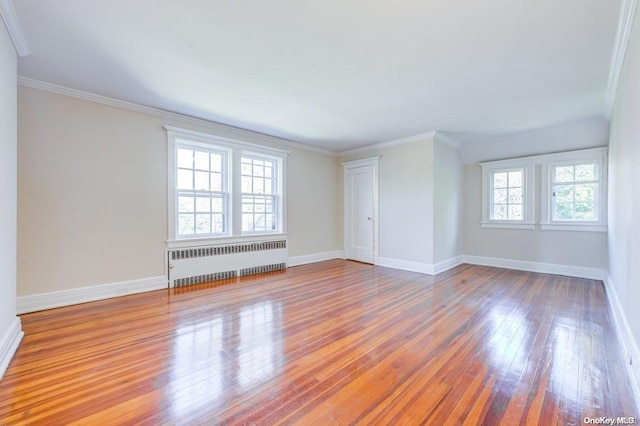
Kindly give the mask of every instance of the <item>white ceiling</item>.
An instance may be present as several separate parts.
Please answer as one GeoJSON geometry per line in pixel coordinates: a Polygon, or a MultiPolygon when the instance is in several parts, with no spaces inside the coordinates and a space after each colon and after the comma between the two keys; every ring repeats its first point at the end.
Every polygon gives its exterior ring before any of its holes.
{"type": "Polygon", "coordinates": [[[435,130],[453,132],[464,140],[466,135],[516,132],[604,115],[606,91],[620,4],[619,0],[411,0],[235,1],[189,0],[14,0],[15,8],[32,54],[19,60],[19,76],[223,123],[336,151],[403,138],[435,130]]]}

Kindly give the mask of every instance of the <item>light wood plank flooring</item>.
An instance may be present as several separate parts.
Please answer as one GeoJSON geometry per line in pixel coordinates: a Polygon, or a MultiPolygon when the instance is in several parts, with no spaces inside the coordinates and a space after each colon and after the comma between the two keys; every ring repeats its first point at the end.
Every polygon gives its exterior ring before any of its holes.
{"type": "Polygon", "coordinates": [[[588,280],[476,266],[463,265],[435,277],[340,260],[335,260],[262,275],[180,289],[151,292],[22,315],[25,337],[0,386],[0,424],[264,424],[295,424],[310,425],[357,424],[397,425],[410,424],[582,424],[584,417],[638,416],[601,282],[588,280]]]}

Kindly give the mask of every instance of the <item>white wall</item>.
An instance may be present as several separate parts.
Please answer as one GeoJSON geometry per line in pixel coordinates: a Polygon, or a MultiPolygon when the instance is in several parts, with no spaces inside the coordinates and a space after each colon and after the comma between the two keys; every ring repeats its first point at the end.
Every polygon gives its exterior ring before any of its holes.
{"type": "Polygon", "coordinates": [[[433,264],[433,139],[385,147],[340,158],[341,162],[355,160],[380,155],[379,170],[379,249],[378,256],[382,258],[429,264],[433,264]]]}
{"type": "Polygon", "coordinates": [[[19,321],[16,315],[16,241],[17,171],[16,101],[17,55],[8,33],[5,28],[4,24],[0,24],[0,202],[0,378],[2,377],[17,345],[15,334],[16,330],[20,330],[19,321]]]}
{"type": "MultiPolygon", "coordinates": [[[[603,232],[555,231],[527,230],[482,228],[480,224],[482,216],[482,181],[481,167],[477,165],[466,165],[464,169],[464,186],[465,190],[464,209],[464,255],[475,256],[588,268],[605,270],[607,266],[607,235],[603,232]]],[[[540,179],[536,183],[536,222],[540,216],[540,179]]],[[[535,175],[540,176],[539,165],[535,175]]]]}
{"type": "Polygon", "coordinates": [[[635,20],[631,34],[623,68],[618,87],[612,116],[609,155],[609,270],[611,289],[617,294],[626,322],[629,326],[626,342],[628,348],[635,346],[635,357],[632,364],[636,372],[636,379],[640,384],[640,362],[638,350],[640,343],[640,270],[640,80],[640,13],[636,12],[635,20]]]}
{"type": "MultiPolygon", "coordinates": [[[[167,142],[165,124],[206,132],[214,131],[208,127],[163,118],[24,87],[18,89],[18,279],[18,297],[146,278],[164,275],[164,253],[167,236],[167,142]]],[[[338,227],[338,202],[334,196],[340,178],[339,167],[335,157],[293,149],[288,159],[288,210],[289,254],[293,257],[342,249],[341,231],[338,227]]],[[[245,141],[262,144],[263,136],[244,132],[245,141]]],[[[238,137],[232,129],[220,136],[238,137]]]]}
{"type": "Polygon", "coordinates": [[[460,151],[440,141],[436,138],[434,142],[434,178],[433,183],[434,203],[434,263],[442,262],[460,256],[462,252],[463,232],[464,168],[460,157],[460,151]]]}

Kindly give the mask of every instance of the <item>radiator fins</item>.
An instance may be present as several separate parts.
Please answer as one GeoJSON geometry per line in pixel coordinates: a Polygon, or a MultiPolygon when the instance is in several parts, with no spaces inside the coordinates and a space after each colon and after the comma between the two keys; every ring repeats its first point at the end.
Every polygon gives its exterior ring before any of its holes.
{"type": "Polygon", "coordinates": [[[278,240],[280,241],[275,241],[252,243],[244,243],[229,245],[223,245],[208,247],[185,249],[175,250],[171,251],[171,260],[177,260],[195,258],[209,256],[227,255],[232,254],[281,249],[286,248],[286,240],[278,240]]]}
{"type": "Polygon", "coordinates": [[[174,287],[180,287],[190,285],[199,284],[214,281],[233,278],[237,277],[237,271],[226,271],[224,272],[220,272],[191,277],[176,279],[174,281],[174,287]]]}
{"type": "Polygon", "coordinates": [[[240,276],[244,276],[262,273],[269,272],[277,271],[286,269],[286,263],[277,263],[279,264],[266,265],[253,267],[249,268],[245,268],[240,270],[240,276]]]}

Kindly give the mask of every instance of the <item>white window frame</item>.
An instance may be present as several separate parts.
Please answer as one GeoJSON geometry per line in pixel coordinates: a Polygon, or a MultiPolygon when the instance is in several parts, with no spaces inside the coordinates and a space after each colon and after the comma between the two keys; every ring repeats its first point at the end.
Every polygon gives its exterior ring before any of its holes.
{"type": "Polygon", "coordinates": [[[231,243],[250,239],[254,240],[259,236],[261,240],[280,239],[287,234],[286,205],[286,162],[289,151],[269,147],[238,140],[170,126],[164,126],[167,132],[167,168],[168,172],[167,187],[168,217],[168,236],[167,243],[169,248],[189,247],[213,243],[231,243]],[[197,235],[185,237],[177,236],[177,207],[176,184],[177,177],[176,152],[178,144],[183,145],[203,146],[220,150],[225,150],[228,154],[228,180],[227,187],[228,195],[226,233],[206,236],[197,235]],[[241,158],[243,154],[269,158],[277,161],[278,207],[278,213],[277,231],[259,232],[243,233],[241,219],[242,210],[241,171],[241,158]]]}
{"type": "MultiPolygon", "coordinates": [[[[227,206],[222,212],[224,217],[223,222],[223,227],[226,231],[220,233],[198,234],[188,236],[178,234],[178,223],[175,227],[176,233],[176,239],[208,238],[212,237],[227,236],[229,233],[230,216],[229,214],[231,209],[229,205],[230,199],[229,177],[231,150],[223,147],[175,138],[175,144],[174,155],[178,148],[194,149],[195,150],[199,149],[205,151],[222,155],[222,184],[221,193],[223,206],[227,206]]],[[[178,200],[181,192],[193,193],[197,196],[198,191],[202,194],[210,194],[217,191],[200,191],[196,189],[188,190],[174,189],[173,202],[175,206],[175,211],[176,217],[179,213],[178,200]]],[[[174,161],[175,173],[180,169],[174,161]]]]}
{"type": "Polygon", "coordinates": [[[486,228],[525,229],[529,230],[535,229],[535,163],[527,158],[503,160],[480,163],[482,171],[482,218],[481,227],[486,228]],[[523,170],[523,220],[496,220],[491,218],[491,212],[493,209],[493,190],[492,177],[494,173],[501,172],[515,171],[516,170],[523,170]]]}
{"type": "Polygon", "coordinates": [[[608,154],[607,147],[590,149],[546,155],[542,163],[541,200],[542,198],[540,230],[574,231],[607,232],[607,176],[608,154]],[[551,188],[553,184],[552,172],[554,166],[581,164],[590,162],[599,163],[599,190],[597,196],[597,205],[598,221],[577,221],[553,220],[552,213],[553,194],[551,188]]]}
{"type": "MultiPolygon", "coordinates": [[[[282,184],[282,173],[283,165],[280,157],[258,153],[254,151],[243,150],[240,158],[247,158],[267,160],[275,162],[275,173],[272,179],[274,188],[278,190],[272,190],[272,195],[275,199],[275,211],[277,214],[277,227],[276,231],[244,231],[240,229],[241,235],[250,235],[276,233],[283,227],[282,219],[282,215],[284,208],[280,194],[282,184]]],[[[240,199],[245,195],[240,189],[240,199]]],[[[242,221],[240,217],[240,225],[242,229],[242,221]]],[[[242,216],[242,210],[239,215],[242,216]]]]}

